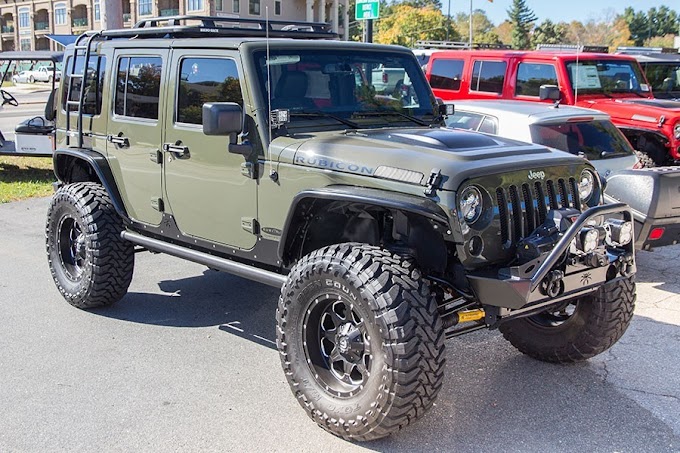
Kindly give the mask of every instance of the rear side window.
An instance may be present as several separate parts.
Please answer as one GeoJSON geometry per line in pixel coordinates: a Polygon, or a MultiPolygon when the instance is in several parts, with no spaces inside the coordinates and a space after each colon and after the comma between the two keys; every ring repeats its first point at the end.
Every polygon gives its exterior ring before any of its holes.
{"type": "Polygon", "coordinates": [[[430,78],[430,84],[432,88],[455,90],[460,90],[460,83],[464,64],[463,60],[437,59],[433,61],[430,78]]]}
{"type": "Polygon", "coordinates": [[[568,123],[540,125],[534,124],[530,126],[532,142],[572,153],[577,155],[581,154],[589,160],[597,160],[610,157],[616,157],[633,154],[633,149],[621,132],[609,121],[602,120],[595,121],[583,121],[568,123]]]}
{"type": "Polygon", "coordinates": [[[154,119],[158,119],[158,114],[162,61],[161,57],[124,57],[119,60],[116,83],[115,108],[115,114],[131,117],[154,119]]]}
{"type": "Polygon", "coordinates": [[[234,60],[213,58],[185,58],[180,63],[180,80],[179,84],[176,111],[176,121],[180,123],[202,124],[202,107],[205,102],[234,102],[242,106],[243,102],[237,67],[234,60]]]}
{"type": "Polygon", "coordinates": [[[479,127],[478,131],[491,134],[497,134],[497,121],[494,117],[486,116],[479,127]]]}
{"type": "Polygon", "coordinates": [[[507,63],[505,62],[476,60],[474,63],[470,90],[475,91],[488,92],[500,94],[502,93],[507,63]]]}
{"type": "MultiPolygon", "coordinates": [[[[98,115],[101,113],[102,99],[102,92],[105,75],[106,57],[91,57],[88,63],[88,69],[85,78],[85,89],[83,95],[83,114],[98,115]]],[[[70,75],[72,72],[72,58],[71,56],[63,67],[64,79],[64,90],[62,100],[62,106],[65,111],[78,111],[75,105],[67,107],[66,102],[69,92],[70,75]]],[[[70,100],[75,101],[79,100],[80,89],[83,78],[77,77],[72,79],[72,86],[70,92],[70,100]]],[[[76,66],[72,73],[78,74],[82,74],[85,60],[84,56],[79,56],[76,60],[76,66]]]]}
{"type": "Polygon", "coordinates": [[[516,85],[515,95],[532,96],[539,97],[540,85],[557,85],[557,77],[555,67],[549,64],[520,63],[518,67],[516,85]]]}

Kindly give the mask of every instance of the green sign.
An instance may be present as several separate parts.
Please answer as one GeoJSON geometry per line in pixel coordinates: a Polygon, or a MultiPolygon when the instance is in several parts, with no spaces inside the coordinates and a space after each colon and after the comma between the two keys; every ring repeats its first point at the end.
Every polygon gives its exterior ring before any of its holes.
{"type": "Polygon", "coordinates": [[[379,19],[379,0],[356,0],[355,17],[356,20],[379,19]]]}

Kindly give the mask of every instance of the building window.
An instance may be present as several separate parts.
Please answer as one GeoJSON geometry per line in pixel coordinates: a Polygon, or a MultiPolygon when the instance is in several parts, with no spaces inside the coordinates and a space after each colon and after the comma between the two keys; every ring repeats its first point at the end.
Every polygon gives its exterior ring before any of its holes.
{"type": "Polygon", "coordinates": [[[252,15],[260,15],[260,0],[249,0],[249,14],[252,15]]]}
{"type": "MultiPolygon", "coordinates": [[[[29,28],[30,26],[30,15],[29,8],[20,8],[19,11],[19,28],[29,28]]],[[[23,49],[23,43],[22,46],[22,50],[30,50],[30,39],[29,42],[29,48],[27,49],[23,49]]]]}
{"type": "Polygon", "coordinates": [[[190,11],[202,11],[203,9],[203,0],[187,0],[187,10],[190,11]]]}
{"type": "Polygon", "coordinates": [[[152,0],[139,0],[138,7],[138,11],[140,16],[151,15],[152,13],[152,0]]]}
{"type": "Polygon", "coordinates": [[[215,7],[216,11],[223,11],[223,1],[221,0],[216,0],[215,3],[215,7]]]}
{"type": "Polygon", "coordinates": [[[158,57],[125,57],[120,59],[117,76],[115,102],[115,114],[120,115],[139,118],[158,119],[159,99],[162,65],[162,59],[158,57]]]}
{"type": "Polygon", "coordinates": [[[30,51],[31,49],[31,38],[21,38],[20,41],[20,50],[23,51],[30,51]]]}
{"type": "Polygon", "coordinates": [[[240,13],[240,0],[233,0],[232,8],[232,12],[237,14],[240,13]]]}
{"type": "Polygon", "coordinates": [[[234,61],[225,59],[209,58],[188,58],[181,61],[180,69],[180,79],[176,110],[176,122],[201,125],[202,121],[202,112],[203,104],[210,102],[234,102],[242,106],[243,102],[237,68],[234,61]]]}
{"type": "Polygon", "coordinates": [[[97,0],[94,3],[94,20],[97,21],[101,21],[101,17],[100,2],[101,1],[97,0]]]}
{"type": "Polygon", "coordinates": [[[54,15],[55,25],[65,25],[67,22],[67,13],[66,4],[62,3],[56,3],[54,9],[54,15]]]}
{"type": "Polygon", "coordinates": [[[275,1],[275,15],[281,15],[281,1],[275,1]]]}

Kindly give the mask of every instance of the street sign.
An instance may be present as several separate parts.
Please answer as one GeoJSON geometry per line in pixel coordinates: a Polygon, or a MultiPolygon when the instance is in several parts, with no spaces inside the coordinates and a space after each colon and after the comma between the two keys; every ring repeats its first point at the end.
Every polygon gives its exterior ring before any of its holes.
{"type": "Polygon", "coordinates": [[[355,17],[356,20],[379,19],[379,0],[356,0],[355,17]]]}

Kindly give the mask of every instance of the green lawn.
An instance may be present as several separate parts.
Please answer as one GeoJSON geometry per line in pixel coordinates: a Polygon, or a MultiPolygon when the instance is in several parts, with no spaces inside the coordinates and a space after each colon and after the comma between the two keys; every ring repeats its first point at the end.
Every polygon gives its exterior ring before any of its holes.
{"type": "Polygon", "coordinates": [[[22,157],[3,157],[0,157],[0,204],[29,198],[46,196],[52,194],[52,184],[56,179],[52,170],[52,158],[22,157]]]}

